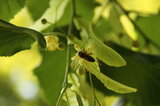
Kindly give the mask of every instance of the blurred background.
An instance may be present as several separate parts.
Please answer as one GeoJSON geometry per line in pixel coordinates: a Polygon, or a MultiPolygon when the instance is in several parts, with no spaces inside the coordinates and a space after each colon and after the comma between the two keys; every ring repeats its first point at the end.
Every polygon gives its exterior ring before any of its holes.
{"type": "MultiPolygon", "coordinates": [[[[49,106],[43,92],[40,87],[38,81],[37,77],[34,75],[33,70],[40,65],[43,59],[40,53],[36,44],[33,44],[31,49],[22,51],[12,56],[8,57],[0,57],[0,106],[49,106]]],[[[120,19],[122,26],[126,31],[129,36],[125,36],[120,40],[120,38],[116,36],[118,32],[118,34],[122,34],[119,27],[116,22],[118,16],[115,16],[114,11],[116,10],[111,10],[111,5],[109,5],[104,8],[104,3],[105,5],[106,0],[96,0],[99,4],[94,10],[94,15],[90,13],[90,10],[93,9],[92,6],[85,5],[85,2],[82,0],[84,3],[79,0],[79,10],[82,5],[82,10],[78,12],[83,14],[81,15],[90,20],[92,17],[95,22],[101,18],[99,17],[103,17],[97,25],[97,29],[100,31],[103,36],[99,36],[99,38],[103,38],[114,42],[128,48],[133,51],[139,51],[148,54],[160,55],[160,50],[155,47],[151,44],[147,45],[149,46],[144,48],[145,42],[136,32],[136,31],[128,20],[124,15],[121,15],[120,19]],[[104,27],[102,23],[107,24],[108,26],[108,21],[105,23],[104,20],[110,20],[110,18],[114,20],[110,24],[113,25],[115,33],[110,32],[111,29],[107,26],[104,27]],[[137,41],[137,38],[140,43],[140,48],[138,44],[133,45],[133,41],[137,41]],[[85,13],[84,13],[84,9],[91,9],[85,13]],[[113,12],[112,17],[109,11],[113,12]],[[137,46],[138,45],[138,50],[137,46]]],[[[155,26],[151,23],[147,24],[142,21],[139,25],[145,26],[148,25],[152,25],[151,27],[155,27],[155,31],[150,30],[150,28],[143,29],[150,32],[149,33],[153,34],[152,40],[159,44],[160,40],[158,39],[160,38],[158,30],[159,30],[160,22],[159,12],[160,8],[160,0],[118,0],[123,5],[126,10],[133,11],[129,15],[133,20],[140,17],[137,16],[147,17],[157,15],[156,20],[155,22],[157,26],[155,26]]],[[[26,27],[30,27],[41,30],[46,28],[41,27],[40,23],[35,24],[34,21],[40,18],[40,17],[45,10],[49,3],[49,0],[44,3],[44,8],[42,5],[42,9],[38,10],[32,11],[35,16],[31,16],[30,11],[35,9],[35,6],[38,0],[29,0],[29,6],[24,8],[15,15],[13,19],[10,20],[10,22],[16,25],[26,27]],[[42,11],[38,12],[35,11],[42,11]]],[[[123,99],[118,96],[106,96],[104,99],[106,106],[123,106],[123,99]]],[[[64,24],[67,24],[69,18],[70,17],[66,16],[60,21],[64,24]],[[66,19],[67,21],[65,21],[65,17],[66,19]]],[[[67,14],[67,10],[64,14],[65,15],[67,14]]],[[[159,70],[159,68],[156,69],[159,70]]],[[[47,16],[50,17],[52,16],[47,16]]],[[[146,19],[141,19],[144,20],[146,19]]],[[[129,106],[131,105],[126,105],[129,106]]]]}
{"type": "MultiPolygon", "coordinates": [[[[42,60],[41,56],[39,52],[36,44],[33,44],[31,49],[22,51],[12,56],[8,57],[0,57],[0,106],[47,106],[46,101],[45,103],[45,98],[43,98],[43,92],[41,92],[36,76],[33,75],[33,69],[38,66],[39,66],[42,60]]],[[[10,21],[11,23],[22,26],[27,27],[33,24],[33,21],[28,13],[26,8],[24,8],[10,21]]]]}
{"type": "MultiPolygon", "coordinates": [[[[15,55],[8,57],[0,57],[0,106],[49,106],[47,103],[47,101],[39,85],[37,77],[34,75],[33,70],[40,65],[42,61],[42,57],[40,53],[36,44],[34,43],[31,48],[30,50],[24,50],[15,54],[15,55]]],[[[28,27],[32,25],[33,24],[33,20],[30,15],[27,9],[28,8],[23,8],[14,18],[9,21],[14,24],[19,26],[28,27]]],[[[114,96],[110,96],[112,97],[107,97],[105,98],[106,106],[110,106],[116,103],[114,102],[118,100],[118,97],[114,96]]]]}

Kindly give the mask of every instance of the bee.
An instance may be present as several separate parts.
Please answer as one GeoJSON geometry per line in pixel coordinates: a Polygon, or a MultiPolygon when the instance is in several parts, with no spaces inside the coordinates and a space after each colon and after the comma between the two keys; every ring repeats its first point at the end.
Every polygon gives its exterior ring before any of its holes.
{"type": "Polygon", "coordinates": [[[95,59],[91,56],[84,50],[81,50],[78,54],[80,57],[90,62],[95,62],[95,59]]]}

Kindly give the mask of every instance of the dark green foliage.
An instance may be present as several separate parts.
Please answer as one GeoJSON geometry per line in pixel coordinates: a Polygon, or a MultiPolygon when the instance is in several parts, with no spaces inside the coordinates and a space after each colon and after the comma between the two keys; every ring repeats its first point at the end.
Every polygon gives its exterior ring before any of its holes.
{"type": "Polygon", "coordinates": [[[32,17],[33,17],[33,20],[36,20],[41,17],[41,16],[45,11],[48,7],[49,9],[49,1],[51,0],[29,0],[27,1],[27,5],[29,12],[30,12],[32,17]]]}
{"type": "Polygon", "coordinates": [[[138,17],[138,19],[136,21],[137,24],[142,30],[149,39],[155,43],[160,47],[160,29],[159,31],[160,25],[160,14],[156,15],[155,15],[147,17],[138,17]]]}
{"type": "MultiPolygon", "coordinates": [[[[127,65],[123,67],[118,68],[107,66],[103,63],[101,63],[101,68],[102,72],[111,78],[124,84],[137,88],[138,91],[135,93],[120,95],[123,97],[128,101],[133,103],[133,106],[147,106],[156,105],[160,104],[159,97],[160,99],[160,91],[159,93],[160,85],[160,61],[160,56],[146,55],[141,53],[133,52],[129,50],[119,46],[115,45],[113,46],[112,44],[112,48],[114,49],[122,55],[127,62],[127,65]]],[[[100,84],[100,82],[94,81],[94,83],[97,87],[96,88],[104,92],[108,95],[116,95],[113,92],[106,90],[102,83],[101,87],[100,84]]]]}
{"type": "Polygon", "coordinates": [[[10,56],[20,51],[25,49],[29,49],[30,48],[32,43],[36,40],[37,40],[41,48],[45,48],[46,43],[44,38],[42,34],[41,33],[31,29],[20,27],[14,25],[2,20],[0,20],[0,50],[1,48],[0,52],[0,56],[10,56]]]}
{"type": "MultiPolygon", "coordinates": [[[[139,5],[140,2],[145,3],[144,0],[126,1],[128,0],[112,0],[108,4],[103,1],[98,3],[94,0],[75,0],[75,6],[72,0],[52,0],[0,0],[0,56],[10,56],[22,50],[29,49],[34,42],[37,41],[40,47],[44,49],[41,50],[42,58],[42,62],[39,67],[35,69],[34,73],[37,77],[49,105],[55,106],[61,90],[65,74],[65,67],[68,66],[70,67],[68,71],[74,70],[75,72],[79,69],[84,69],[94,75],[94,79],[93,82],[95,87],[107,96],[114,95],[120,95],[125,102],[131,106],[156,106],[160,105],[160,54],[160,14],[156,14],[159,2],[155,0],[152,3],[151,0],[146,1],[146,4],[141,4],[149,7],[147,9],[139,5]],[[66,65],[67,57],[73,60],[72,56],[77,56],[74,54],[69,57],[66,50],[61,51],[57,50],[52,52],[44,51],[46,44],[43,34],[32,29],[21,27],[8,23],[15,15],[17,13],[26,6],[33,19],[33,26],[47,35],[59,35],[63,37],[57,37],[56,41],[52,40],[53,46],[57,46],[59,44],[65,44],[62,46],[67,46],[68,40],[71,41],[74,46],[77,45],[81,48],[75,47],[78,50],[73,52],[76,53],[83,49],[91,49],[87,55],[93,57],[94,61],[90,61],[86,64],[82,59],[85,59],[81,56],[76,60],[76,70],[71,62],[66,65]],[[99,13],[97,19],[93,22],[95,10],[98,7],[103,7],[107,6],[107,10],[101,11],[104,14],[99,13]],[[129,94],[118,94],[121,93],[126,93],[126,89],[122,84],[132,87],[137,89],[139,91],[134,90],[134,93],[127,92],[129,94]],[[123,16],[125,16],[129,23],[125,25],[122,20],[123,16]],[[116,43],[122,46],[116,45],[112,43],[106,46],[104,43],[109,41],[116,43]],[[41,21],[41,16],[46,19],[41,21]],[[109,17],[102,17],[107,14],[109,17]],[[149,55],[154,53],[158,55],[149,55]],[[70,35],[66,35],[68,31],[70,35]],[[79,59],[82,63],[79,64],[79,59]],[[47,11],[47,14],[43,14],[47,11]],[[112,92],[117,91],[118,93],[112,92]]],[[[75,94],[75,99],[80,106],[89,102],[84,101],[84,96],[78,87],[75,89],[70,89],[76,85],[75,83],[67,86],[69,91],[75,94]]],[[[77,78],[77,85],[81,84],[78,80],[79,77],[75,75],[75,79],[77,78]]],[[[61,105],[67,106],[67,103],[62,100],[61,105]]],[[[73,50],[75,48],[71,45],[69,49],[73,50]]],[[[16,97],[15,104],[19,102],[16,97]]],[[[84,85],[87,83],[84,79],[84,85]]],[[[0,86],[1,89],[4,85],[0,86]]]]}
{"type": "Polygon", "coordinates": [[[60,94],[60,92],[61,90],[64,77],[66,61],[66,52],[65,50],[63,51],[46,52],[44,51],[42,52],[43,60],[43,61],[40,67],[39,67],[35,70],[35,74],[38,78],[41,86],[48,101],[52,106],[55,106],[57,100],[60,94]]]}
{"type": "Polygon", "coordinates": [[[94,7],[96,7],[96,2],[95,2],[92,0],[77,0],[76,3],[76,11],[77,9],[76,14],[81,17],[90,22],[92,21],[94,13],[94,7]]]}
{"type": "Polygon", "coordinates": [[[20,11],[20,9],[24,7],[26,2],[26,0],[0,0],[0,19],[6,20],[7,21],[14,17],[15,14],[19,11],[20,11]]]}

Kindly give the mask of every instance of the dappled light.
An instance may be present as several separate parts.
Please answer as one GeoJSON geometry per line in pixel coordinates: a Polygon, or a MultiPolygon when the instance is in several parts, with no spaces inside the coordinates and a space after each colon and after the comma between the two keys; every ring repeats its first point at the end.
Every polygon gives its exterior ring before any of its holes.
{"type": "Polygon", "coordinates": [[[0,106],[159,106],[160,90],[160,0],[11,0],[2,0],[0,4],[0,87],[0,106]]]}

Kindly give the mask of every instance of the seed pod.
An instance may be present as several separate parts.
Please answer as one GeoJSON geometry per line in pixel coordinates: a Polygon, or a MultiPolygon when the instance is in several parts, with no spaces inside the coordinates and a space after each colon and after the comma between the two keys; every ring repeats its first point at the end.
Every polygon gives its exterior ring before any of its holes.
{"type": "Polygon", "coordinates": [[[65,44],[61,42],[59,43],[58,44],[58,49],[61,50],[65,49],[65,44]]]}
{"type": "Polygon", "coordinates": [[[41,21],[42,24],[46,24],[48,22],[44,17],[41,21]]]}
{"type": "Polygon", "coordinates": [[[140,47],[140,43],[137,41],[135,41],[132,43],[133,47],[137,48],[140,47]]]}

